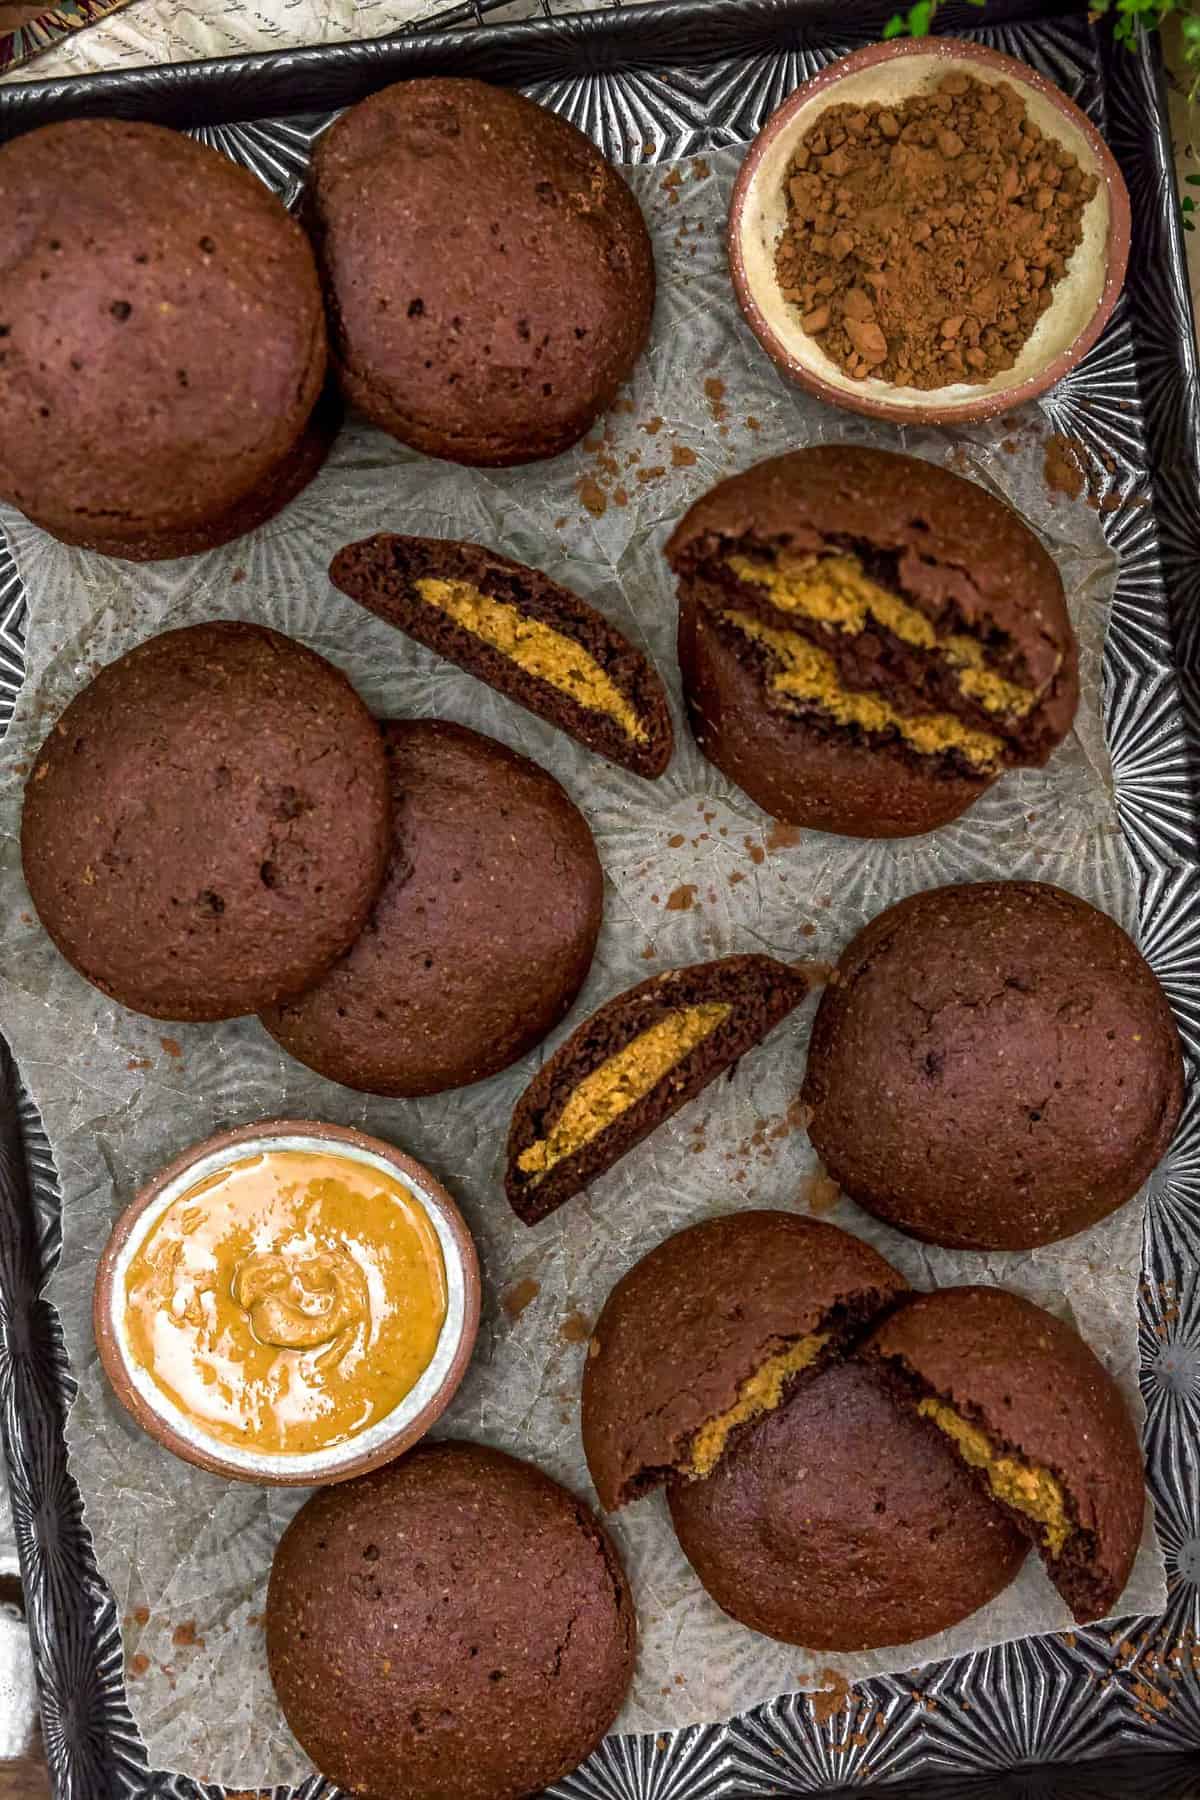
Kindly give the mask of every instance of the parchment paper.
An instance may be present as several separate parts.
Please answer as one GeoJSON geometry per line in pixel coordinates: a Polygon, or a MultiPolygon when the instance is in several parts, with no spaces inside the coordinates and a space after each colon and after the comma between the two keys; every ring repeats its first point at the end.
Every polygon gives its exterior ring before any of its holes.
{"type": "MultiPolygon", "coordinates": [[[[750,1204],[829,1208],[796,1107],[811,1005],[590,1190],[531,1231],[513,1219],[499,1185],[508,1114],[542,1055],[604,998],[664,967],[743,949],[830,958],[869,917],[902,894],[952,879],[1004,876],[1057,880],[1134,927],[1134,889],[1118,826],[1099,713],[1101,643],[1116,570],[1093,513],[1045,490],[1038,417],[958,433],[881,431],[807,399],[779,379],[739,320],[724,265],[720,230],[738,152],[631,173],[655,234],[661,291],[652,346],[602,433],[554,463],[503,473],[468,472],[424,460],[358,425],[345,430],[329,467],[284,518],[242,543],[194,561],[137,568],[60,547],[11,513],[4,517],[30,597],[29,679],[4,748],[0,1018],[44,1117],[63,1184],[65,1249],[53,1286],[80,1391],[68,1423],[71,1454],[100,1561],[125,1620],[131,1703],[154,1764],[242,1787],[301,1779],[308,1766],[286,1730],[267,1679],[260,1619],[273,1544],[303,1496],[225,1483],[177,1461],[138,1431],[108,1393],[91,1341],[90,1302],[95,1263],[114,1215],[166,1158],[217,1128],[284,1112],[359,1124],[424,1158],[460,1199],[484,1258],[488,1301],[474,1364],[441,1428],[529,1455],[580,1492],[591,1494],[578,1432],[578,1385],[588,1330],[618,1274],[669,1232],[710,1213],[750,1204]],[[504,1075],[470,1090],[421,1102],[386,1102],[350,1093],[291,1063],[252,1018],[214,1026],[161,1026],[109,1004],[58,958],[31,913],[17,853],[21,781],[51,720],[96,669],[154,631],[215,616],[259,618],[306,641],[345,669],[378,714],[446,715],[493,734],[551,768],[588,812],[607,872],[606,915],[598,954],[581,999],[555,1039],[504,1075]],[[967,472],[1023,510],[1059,560],[1083,647],[1084,697],[1076,733],[1044,771],[1007,777],[955,826],[917,841],[866,844],[776,828],[694,751],[678,705],[673,593],[660,546],[686,505],[717,478],[764,455],[816,440],[878,439],[967,472]],[[567,580],[647,646],[672,688],[679,738],[671,771],[653,785],[614,769],[357,608],[327,584],[327,562],[338,545],[379,528],[478,538],[567,580]]],[[[859,1657],[809,1656],[741,1629],[723,1617],[689,1573],[656,1495],[613,1522],[634,1583],[644,1639],[622,1730],[663,1730],[727,1716],[779,1692],[896,1669],[1070,1622],[1035,1559],[1005,1595],[954,1631],[920,1645],[859,1657]]],[[[1143,1210],[1139,1202],[1085,1237],[1030,1255],[976,1257],[922,1249],[839,1202],[828,1215],[874,1241],[918,1284],[1000,1279],[1072,1319],[1109,1364],[1138,1412],[1136,1318],[1143,1210]]],[[[1164,1601],[1163,1563],[1148,1535],[1122,1610],[1155,1611],[1164,1601]]]]}

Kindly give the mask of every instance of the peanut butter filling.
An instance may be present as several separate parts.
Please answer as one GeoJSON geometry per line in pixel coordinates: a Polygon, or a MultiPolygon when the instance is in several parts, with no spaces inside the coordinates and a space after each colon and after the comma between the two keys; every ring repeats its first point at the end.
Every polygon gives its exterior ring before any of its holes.
{"type": "Polygon", "coordinates": [[[769,650],[776,668],[769,678],[770,687],[780,695],[816,704],[838,724],[878,733],[894,729],[918,754],[935,755],[955,751],[980,773],[992,773],[999,767],[1004,747],[1002,741],[947,713],[906,715],[881,696],[844,687],[833,657],[798,634],[766,626],[750,614],[731,610],[721,617],[769,650]]]}
{"type": "Polygon", "coordinates": [[[509,658],[530,675],[542,679],[585,708],[610,716],[634,742],[645,743],[648,734],[631,704],[594,657],[569,636],[523,614],[516,606],[487,595],[467,582],[430,577],[418,579],[414,584],[421,599],[509,658]]]}
{"type": "Polygon", "coordinates": [[[902,641],[921,650],[941,654],[959,672],[958,685],[962,693],[993,712],[1022,718],[1036,703],[1038,694],[987,668],[982,646],[967,634],[956,634],[939,641],[931,621],[921,612],[867,577],[858,558],[848,553],[829,556],[784,554],[772,561],[736,554],[727,559],[730,570],[742,581],[765,589],[772,605],[780,611],[795,612],[854,636],[861,632],[873,621],[883,626],[902,641]]]}
{"type": "Polygon", "coordinates": [[[1049,1470],[1000,1453],[986,1435],[945,1403],[934,1397],[919,1402],[918,1413],[931,1419],[953,1441],[961,1457],[972,1467],[986,1470],[990,1488],[997,1498],[1042,1526],[1044,1548],[1053,1559],[1059,1556],[1073,1531],[1062,1486],[1049,1470]]]}
{"type": "Polygon", "coordinates": [[[532,1186],[559,1163],[580,1150],[651,1091],[654,1086],[722,1023],[732,1010],[728,1003],[705,1003],[674,1012],[647,1029],[589,1073],[572,1092],[547,1137],[528,1146],[516,1160],[521,1171],[532,1177],[532,1186]]]}
{"type": "Polygon", "coordinates": [[[724,1452],[730,1433],[738,1426],[779,1406],[789,1379],[812,1364],[829,1339],[829,1332],[809,1335],[765,1360],[753,1374],[740,1384],[737,1400],[732,1408],[708,1421],[692,1438],[685,1472],[695,1478],[709,1475],[724,1452]]]}

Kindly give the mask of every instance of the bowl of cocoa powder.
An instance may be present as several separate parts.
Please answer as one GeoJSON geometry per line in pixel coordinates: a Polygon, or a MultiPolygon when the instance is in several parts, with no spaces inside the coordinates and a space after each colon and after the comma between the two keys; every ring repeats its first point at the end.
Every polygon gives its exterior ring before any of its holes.
{"type": "Polygon", "coordinates": [[[735,184],[728,227],[730,266],[740,306],[759,342],[786,375],[832,404],[886,419],[947,423],[988,417],[1033,399],[1062,379],[1096,343],[1124,283],[1130,236],[1129,196],[1115,159],[1086,116],[1059,89],[1019,61],[955,38],[907,40],[870,46],[831,65],[785,100],[753,142],[735,184]]]}

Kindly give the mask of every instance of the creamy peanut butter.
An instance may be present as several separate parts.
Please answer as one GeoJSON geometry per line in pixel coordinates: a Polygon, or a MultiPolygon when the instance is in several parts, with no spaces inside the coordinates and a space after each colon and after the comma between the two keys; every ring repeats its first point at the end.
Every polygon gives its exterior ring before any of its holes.
{"type": "Polygon", "coordinates": [[[549,683],[585,708],[609,715],[636,743],[646,742],[647,732],[631,704],[595,658],[571,637],[521,612],[516,606],[498,599],[463,581],[429,577],[414,582],[421,599],[514,661],[528,673],[549,683]]]}
{"type": "Polygon", "coordinates": [[[1039,694],[988,668],[983,646],[963,632],[938,640],[933,624],[924,614],[868,577],[859,559],[850,553],[830,556],[783,554],[773,561],[736,554],[727,563],[739,580],[763,588],[778,611],[796,612],[855,636],[875,621],[915,648],[940,654],[957,670],[958,689],[990,712],[1023,718],[1036,703],[1039,694]]]}
{"type": "Polygon", "coordinates": [[[304,1454],[326,1449],[356,1435],[395,1409],[432,1361],[446,1313],[446,1276],[438,1235],[426,1210],[397,1177],[337,1153],[280,1150],[244,1157],[186,1191],[158,1219],[131,1260],[124,1282],[129,1353],[182,1412],[210,1437],[257,1453],[304,1454]]]}
{"type": "Polygon", "coordinates": [[[830,1333],[813,1333],[768,1358],[739,1387],[737,1400],[732,1408],[712,1418],[692,1437],[686,1471],[697,1478],[709,1475],[722,1455],[730,1434],[738,1426],[779,1406],[789,1379],[813,1363],[830,1338],[830,1333]]]}
{"type": "Polygon", "coordinates": [[[953,1441],[960,1455],[969,1465],[986,1471],[989,1484],[995,1496],[1042,1526],[1044,1547],[1052,1558],[1060,1555],[1073,1529],[1067,1510],[1065,1495],[1060,1483],[1048,1470],[1000,1453],[987,1435],[956,1412],[952,1407],[934,1397],[920,1401],[917,1412],[931,1419],[953,1441]]]}
{"type": "Polygon", "coordinates": [[[776,693],[817,705],[837,723],[875,732],[894,730],[918,753],[930,755],[956,751],[980,773],[991,773],[999,766],[1004,747],[1002,741],[947,713],[905,715],[879,695],[844,687],[832,656],[797,633],[772,628],[746,612],[730,611],[721,615],[745,635],[761,643],[770,653],[775,667],[768,680],[776,693]]]}
{"type": "Polygon", "coordinates": [[[572,1092],[547,1137],[532,1144],[517,1157],[518,1166],[535,1183],[566,1157],[573,1155],[651,1091],[656,1084],[719,1026],[732,1010],[728,1003],[706,1003],[674,1012],[647,1029],[585,1076],[572,1092]]]}

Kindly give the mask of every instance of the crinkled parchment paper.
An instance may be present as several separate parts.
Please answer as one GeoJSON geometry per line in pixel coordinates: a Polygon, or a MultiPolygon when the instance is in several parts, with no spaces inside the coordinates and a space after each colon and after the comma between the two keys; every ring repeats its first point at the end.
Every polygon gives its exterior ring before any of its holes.
{"type": "MultiPolygon", "coordinates": [[[[653,343],[602,434],[553,463],[493,475],[426,461],[358,425],[344,431],[329,467],[283,518],[244,542],[196,560],[138,568],[62,548],[11,514],[4,517],[30,595],[29,680],[4,748],[0,1020],[42,1111],[63,1183],[65,1251],[52,1286],[80,1386],[68,1437],[100,1563],[125,1618],[131,1702],[154,1764],[241,1787],[299,1779],[307,1768],[273,1701],[260,1624],[272,1547],[301,1497],[226,1483],[180,1463],[138,1431],[110,1396],[94,1354],[89,1309],[95,1263],[114,1215],[167,1157],[218,1128],[284,1112],[361,1125],[424,1158],[459,1198],[482,1251],[488,1295],[477,1355],[443,1427],[530,1456],[580,1492],[590,1492],[579,1436],[577,1394],[588,1329],[619,1273],[668,1233],[709,1213],[749,1204],[827,1208],[796,1105],[812,1005],[603,1179],[532,1231],[514,1221],[500,1188],[508,1113],[544,1051],[482,1086],[418,1103],[368,1099],[328,1083],[288,1060],[253,1019],[191,1028],[145,1021],[102,999],[56,955],[32,915],[18,865],[20,781],[53,717],[95,670],[152,632],[216,616],[258,618],[302,639],[344,668],[378,714],[445,715],[489,732],[551,768],[590,816],[608,877],[601,947],[582,997],[548,1049],[600,1001],[661,968],[739,950],[831,959],[867,918],[903,894],[948,880],[1003,876],[1057,880],[1133,926],[1135,894],[1118,827],[1099,711],[1101,643],[1116,570],[1092,512],[1046,493],[1038,421],[905,436],[905,448],[971,475],[1024,511],[1059,561],[1083,646],[1084,694],[1077,731],[1045,771],[1008,776],[953,827],[913,842],[863,843],[776,828],[696,753],[681,718],[673,643],[674,596],[660,547],[685,505],[716,479],[765,455],[817,440],[898,438],[811,401],[780,380],[740,322],[725,270],[720,231],[737,154],[632,174],[655,233],[661,291],[653,343]],[[675,695],[679,743],[669,774],[653,785],[611,767],[376,620],[330,587],[325,570],[338,545],[379,528],[481,539],[568,581],[649,648],[675,695]]],[[[806,1656],[726,1621],[689,1573],[656,1495],[615,1519],[643,1622],[642,1658],[621,1727],[657,1731],[729,1715],[784,1690],[900,1668],[1070,1622],[1035,1559],[1005,1595],[956,1630],[923,1644],[861,1657],[806,1656]]],[[[1001,1279],[1072,1319],[1114,1370],[1136,1408],[1136,1299],[1143,1225],[1139,1203],[1084,1237],[1029,1255],[975,1257],[922,1249],[839,1202],[828,1215],[874,1241],[918,1284],[1001,1279]]],[[[1162,1563],[1149,1537],[1124,1600],[1127,1611],[1155,1611],[1164,1599],[1162,1563]]]]}

